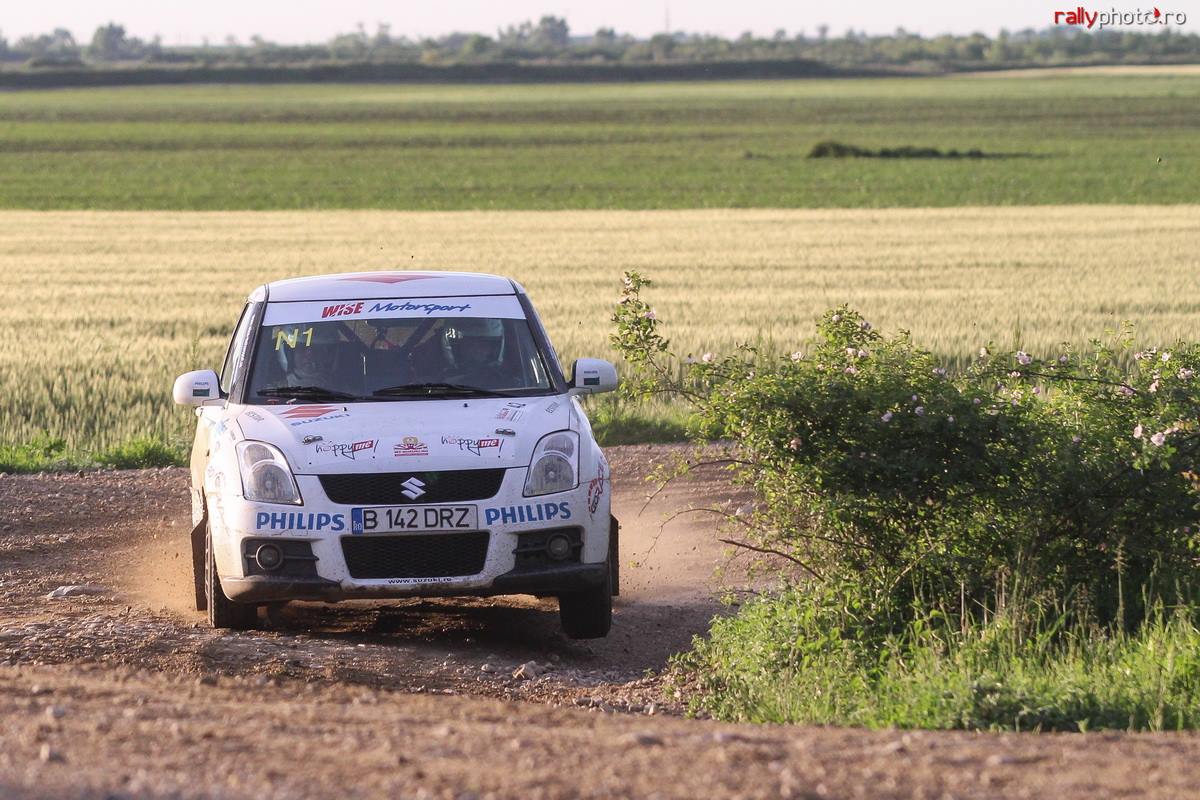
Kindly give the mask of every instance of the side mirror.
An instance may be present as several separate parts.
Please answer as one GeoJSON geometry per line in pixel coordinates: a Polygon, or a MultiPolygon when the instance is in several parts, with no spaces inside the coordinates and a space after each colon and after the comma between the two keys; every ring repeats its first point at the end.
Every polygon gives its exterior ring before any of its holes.
{"type": "Polygon", "coordinates": [[[176,379],[173,388],[173,399],[176,404],[188,406],[200,406],[209,404],[209,401],[220,400],[219,378],[213,370],[198,370],[183,374],[176,379]]]}
{"type": "Polygon", "coordinates": [[[568,394],[575,395],[593,394],[612,391],[617,388],[618,382],[616,370],[613,364],[602,359],[582,358],[575,361],[572,368],[571,387],[568,394]]]}

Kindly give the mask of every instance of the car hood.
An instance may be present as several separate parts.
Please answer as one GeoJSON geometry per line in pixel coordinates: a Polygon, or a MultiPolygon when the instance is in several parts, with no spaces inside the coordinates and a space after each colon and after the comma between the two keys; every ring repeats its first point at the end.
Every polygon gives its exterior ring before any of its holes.
{"type": "Polygon", "coordinates": [[[539,438],[553,431],[576,428],[568,396],[548,397],[422,400],[344,404],[335,403],[243,406],[235,417],[244,438],[268,442],[281,448],[296,474],[396,472],[527,466],[539,438]]]}

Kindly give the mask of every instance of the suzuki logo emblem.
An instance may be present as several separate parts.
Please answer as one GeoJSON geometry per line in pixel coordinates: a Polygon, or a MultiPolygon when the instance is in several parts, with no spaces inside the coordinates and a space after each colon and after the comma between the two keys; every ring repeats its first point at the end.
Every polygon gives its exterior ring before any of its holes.
{"type": "Polygon", "coordinates": [[[401,484],[404,488],[402,494],[411,499],[416,499],[425,494],[425,483],[415,477],[411,477],[401,484]]]}

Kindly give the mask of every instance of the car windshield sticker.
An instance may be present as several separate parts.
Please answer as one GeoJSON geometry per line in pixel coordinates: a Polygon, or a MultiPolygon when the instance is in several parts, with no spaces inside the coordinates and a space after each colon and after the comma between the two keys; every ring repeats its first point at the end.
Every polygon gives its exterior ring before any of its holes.
{"type": "Polygon", "coordinates": [[[300,328],[294,328],[289,331],[282,329],[277,330],[275,334],[275,350],[279,350],[285,345],[291,348],[295,348],[300,345],[305,346],[311,346],[313,335],[313,329],[310,325],[307,329],[302,331],[300,328]]]}
{"type": "MultiPolygon", "coordinates": [[[[343,319],[469,317],[499,319],[523,319],[525,315],[516,295],[485,296],[398,298],[356,300],[336,300],[268,303],[263,326],[298,324],[343,319]]],[[[299,331],[298,339],[303,337],[303,331],[299,331]]],[[[286,343],[293,346],[290,337],[286,343]]]]}

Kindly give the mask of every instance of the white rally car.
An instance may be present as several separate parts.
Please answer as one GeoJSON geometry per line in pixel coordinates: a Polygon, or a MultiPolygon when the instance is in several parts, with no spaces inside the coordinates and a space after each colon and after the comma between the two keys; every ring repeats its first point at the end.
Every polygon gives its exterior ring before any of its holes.
{"type": "Polygon", "coordinates": [[[566,377],[523,287],[508,279],[484,274],[373,272],[285,280],[262,286],[250,295],[232,338],[220,376],[210,369],[186,373],[174,385],[175,402],[195,407],[199,422],[192,453],[193,555],[198,604],[215,627],[246,629],[256,622],[258,605],[283,601],[442,595],[532,594],[558,598],[563,630],[574,639],[606,636],[618,577],[617,523],[610,513],[610,470],[577,397],[612,390],[618,381],[612,363],[580,358],[566,377]]]}

